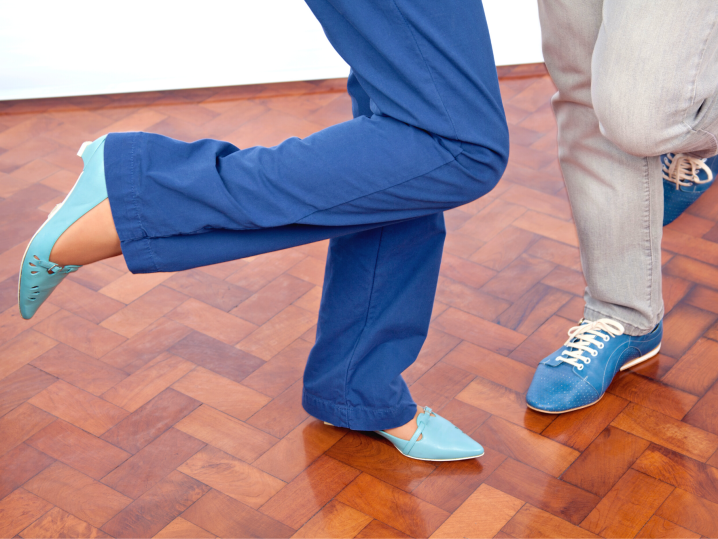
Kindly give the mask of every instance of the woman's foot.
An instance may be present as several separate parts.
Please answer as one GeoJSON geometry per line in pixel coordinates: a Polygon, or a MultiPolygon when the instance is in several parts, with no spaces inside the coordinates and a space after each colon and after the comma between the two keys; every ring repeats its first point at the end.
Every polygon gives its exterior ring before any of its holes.
{"type": "Polygon", "coordinates": [[[50,260],[60,266],[75,265],[84,265],[108,258],[116,256],[121,254],[120,240],[115,227],[108,198],[82,216],[63,233],[54,245],[50,254],[50,260]]]}
{"type": "Polygon", "coordinates": [[[30,319],[58,285],[68,274],[78,270],[84,264],[121,253],[110,211],[104,173],[104,136],[94,142],[83,144],[78,153],[84,161],[83,172],[64,201],[51,211],[46,221],[35,234],[28,245],[22,261],[18,286],[18,299],[21,315],[24,319],[30,319]]]}
{"type": "Polygon", "coordinates": [[[471,459],[482,456],[484,452],[482,446],[447,420],[432,412],[430,408],[418,408],[416,419],[401,427],[384,431],[375,431],[380,435],[389,440],[399,452],[408,457],[419,460],[436,461],[450,461],[471,459]],[[408,432],[412,433],[407,437],[408,432]]]}

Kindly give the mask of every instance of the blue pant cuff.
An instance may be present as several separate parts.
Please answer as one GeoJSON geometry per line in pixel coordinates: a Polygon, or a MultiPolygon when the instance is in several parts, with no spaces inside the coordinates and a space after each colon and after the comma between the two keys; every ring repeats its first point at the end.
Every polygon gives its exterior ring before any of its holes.
{"type": "Polygon", "coordinates": [[[416,413],[416,404],[411,401],[402,403],[392,408],[374,409],[366,407],[339,405],[332,401],[327,401],[309,393],[303,389],[302,405],[307,413],[323,421],[330,423],[335,426],[353,430],[368,431],[384,430],[401,426],[412,420],[416,413]]]}

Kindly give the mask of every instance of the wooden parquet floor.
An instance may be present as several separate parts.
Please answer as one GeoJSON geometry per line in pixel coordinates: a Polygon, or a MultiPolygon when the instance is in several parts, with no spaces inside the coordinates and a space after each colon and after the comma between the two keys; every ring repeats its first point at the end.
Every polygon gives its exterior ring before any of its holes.
{"type": "Polygon", "coordinates": [[[239,146],[274,145],[290,135],[301,137],[350,117],[350,102],[341,80],[0,103],[0,537],[596,537],[717,537],[718,525],[718,188],[713,188],[664,232],[665,338],[660,356],[619,376],[598,405],[560,417],[527,411],[524,396],[538,361],[562,344],[567,330],[581,317],[583,286],[576,235],[556,158],[555,124],[548,101],[554,89],[548,76],[517,70],[501,81],[512,138],[511,162],[502,183],[486,197],[447,213],[448,235],[432,326],[419,359],[404,374],[417,401],[435,409],[486,446],[481,460],[437,464],[405,459],[379,436],[332,428],[308,416],[300,406],[301,374],[314,337],[327,244],[322,243],[175,274],[130,275],[121,257],[96,264],[72,275],[29,322],[20,319],[15,302],[18,265],[27,240],[73,184],[82,166],[75,153],[82,142],[112,131],[147,130],[186,140],[210,137],[228,140],[239,146]]]}

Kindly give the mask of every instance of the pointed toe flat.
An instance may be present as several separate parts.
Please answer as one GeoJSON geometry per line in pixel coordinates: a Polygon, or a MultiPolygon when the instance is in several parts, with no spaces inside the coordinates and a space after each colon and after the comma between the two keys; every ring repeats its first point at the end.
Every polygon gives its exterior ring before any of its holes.
{"type": "Polygon", "coordinates": [[[410,458],[429,461],[452,461],[476,458],[485,454],[482,446],[447,420],[432,412],[430,408],[426,407],[423,413],[417,417],[417,429],[410,440],[404,440],[391,435],[383,431],[375,431],[391,442],[399,452],[410,458]]]}
{"type": "Polygon", "coordinates": [[[30,319],[61,281],[69,274],[78,270],[81,266],[71,265],[61,266],[50,261],[50,253],[57,240],[73,223],[108,197],[105,181],[104,166],[104,148],[105,136],[94,141],[83,143],[77,155],[83,158],[84,166],[83,170],[75,185],[62,203],[58,204],[50,213],[48,218],[32,238],[24,254],[20,271],[18,287],[18,300],[21,316],[25,319],[30,319]]]}

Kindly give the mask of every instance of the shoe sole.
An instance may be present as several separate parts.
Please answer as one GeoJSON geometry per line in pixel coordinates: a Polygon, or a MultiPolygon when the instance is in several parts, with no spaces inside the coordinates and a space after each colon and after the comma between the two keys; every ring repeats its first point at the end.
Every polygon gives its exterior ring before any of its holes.
{"type": "MultiPolygon", "coordinates": [[[[482,457],[486,453],[482,453],[478,455],[459,458],[449,459],[435,459],[421,458],[410,456],[405,454],[400,451],[394,446],[401,455],[414,460],[436,462],[444,462],[455,461],[468,460],[482,457]]],[[[336,426],[328,422],[324,421],[325,425],[337,428],[336,426]]]]}
{"type": "MultiPolygon", "coordinates": [[[[657,355],[661,347],[660,343],[655,349],[644,355],[623,365],[619,370],[620,372],[646,361],[657,355]]],[[[592,403],[563,411],[549,411],[543,410],[533,407],[527,403],[527,407],[533,410],[541,413],[558,415],[557,414],[567,413],[592,406],[599,402],[605,394],[605,393],[592,403]]]]}

